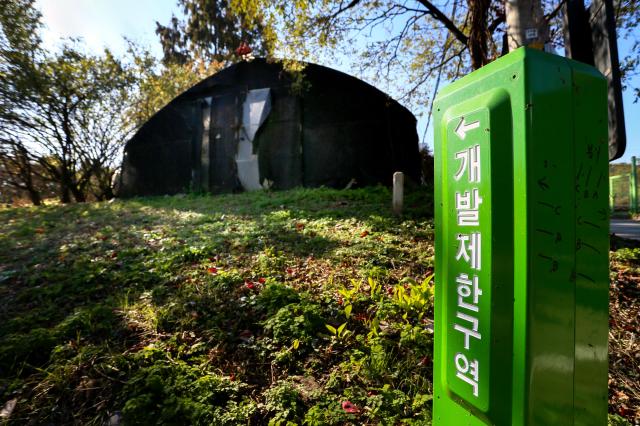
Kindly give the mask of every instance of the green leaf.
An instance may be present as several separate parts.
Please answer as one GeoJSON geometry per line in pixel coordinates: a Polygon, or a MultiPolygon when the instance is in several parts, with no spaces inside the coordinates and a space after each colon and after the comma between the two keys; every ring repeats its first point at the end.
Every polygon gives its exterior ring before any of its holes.
{"type": "Polygon", "coordinates": [[[352,310],[353,306],[351,304],[347,304],[344,309],[345,315],[348,319],[350,317],[352,310]]]}
{"type": "Polygon", "coordinates": [[[409,277],[406,277],[401,280],[400,279],[400,284],[407,284],[407,283],[411,285],[417,285],[417,283],[413,278],[409,277]]]}
{"type": "Polygon", "coordinates": [[[338,333],[335,327],[332,326],[328,324],[325,324],[325,326],[333,335],[337,335],[338,333]]]}
{"type": "Polygon", "coordinates": [[[344,323],[338,327],[337,331],[337,335],[340,336],[345,328],[347,324],[346,322],[344,323]]]}
{"type": "Polygon", "coordinates": [[[430,274],[432,275],[427,276],[423,282],[422,284],[425,285],[425,284],[429,284],[434,278],[434,274],[430,274]]]}

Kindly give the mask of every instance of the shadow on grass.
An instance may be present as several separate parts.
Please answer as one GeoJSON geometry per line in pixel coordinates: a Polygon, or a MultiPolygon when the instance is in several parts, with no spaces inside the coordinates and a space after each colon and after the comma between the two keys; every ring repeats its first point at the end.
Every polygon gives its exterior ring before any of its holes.
{"type": "MultiPolygon", "coordinates": [[[[353,233],[351,243],[356,245],[362,242],[359,238],[376,231],[398,233],[405,232],[397,226],[406,221],[428,221],[433,215],[432,191],[428,188],[420,188],[409,191],[405,196],[405,209],[401,218],[392,213],[390,189],[383,187],[376,187],[357,190],[341,191],[329,189],[300,189],[283,192],[260,192],[212,196],[200,196],[194,195],[171,197],[137,198],[130,201],[150,211],[157,220],[171,218],[179,235],[180,216],[186,216],[189,227],[209,233],[200,240],[213,253],[223,250],[253,254],[272,248],[299,257],[309,256],[322,257],[331,257],[337,248],[344,245],[345,236],[341,235],[340,241],[335,237],[342,229],[350,228],[353,233]],[[335,226],[334,233],[319,233],[309,222],[319,223],[323,226],[335,226]]],[[[424,230],[426,234],[432,234],[432,226],[428,225],[424,230]]]]}
{"type": "MultiPolygon", "coordinates": [[[[400,227],[406,220],[428,221],[433,209],[429,190],[407,193],[405,218],[395,218],[390,209],[390,191],[384,187],[353,191],[305,190],[215,196],[155,197],[113,202],[0,211],[0,404],[17,395],[30,402],[18,404],[16,419],[62,424],[91,419],[100,424],[113,406],[122,408],[128,394],[117,394],[131,383],[139,383],[141,394],[148,395],[146,385],[131,379],[146,361],[132,360],[135,354],[159,339],[173,354],[151,352],[169,366],[176,360],[171,357],[205,357],[227,375],[226,368],[240,368],[249,383],[263,386],[271,380],[265,372],[272,348],[266,343],[249,350],[245,341],[265,338],[264,311],[250,304],[252,293],[244,284],[248,275],[269,276],[273,281],[284,280],[286,266],[309,257],[330,259],[336,270],[355,257],[358,262],[384,266],[403,257],[401,249],[365,236],[379,231],[389,238],[409,232],[400,227]],[[224,273],[211,275],[208,271],[212,263],[223,264],[224,273]]],[[[322,315],[338,315],[336,310],[323,305],[322,315]]],[[[312,274],[308,272],[314,284],[323,278],[312,274]]],[[[299,303],[286,297],[278,303],[299,303]]],[[[289,336],[279,345],[290,345],[289,336]]]]}
{"type": "MultiPolygon", "coordinates": [[[[193,195],[166,197],[134,198],[132,201],[154,208],[158,208],[168,211],[174,210],[212,216],[224,214],[233,214],[252,217],[258,219],[279,211],[287,211],[297,218],[318,218],[339,219],[350,218],[365,221],[375,217],[395,218],[391,206],[391,193],[389,188],[379,186],[355,190],[313,189],[299,189],[282,192],[273,192],[265,191],[246,193],[219,195],[193,195]]],[[[433,217],[433,189],[426,187],[409,188],[405,194],[403,218],[420,218],[433,217]]]]}
{"type": "MultiPolygon", "coordinates": [[[[35,232],[36,239],[28,244],[19,240],[10,252],[5,251],[9,244],[3,240],[3,250],[0,255],[0,380],[15,376],[27,376],[45,364],[56,346],[80,339],[95,344],[113,340],[122,341],[132,334],[118,313],[128,298],[134,298],[148,288],[166,283],[167,277],[144,267],[144,259],[150,250],[143,241],[131,235],[126,235],[126,242],[116,237],[108,240],[89,232],[86,226],[79,225],[76,234],[63,225],[59,227],[53,226],[43,232],[35,232]]],[[[38,216],[32,214],[31,219],[40,223],[50,221],[57,213],[48,212],[38,216]]]]}

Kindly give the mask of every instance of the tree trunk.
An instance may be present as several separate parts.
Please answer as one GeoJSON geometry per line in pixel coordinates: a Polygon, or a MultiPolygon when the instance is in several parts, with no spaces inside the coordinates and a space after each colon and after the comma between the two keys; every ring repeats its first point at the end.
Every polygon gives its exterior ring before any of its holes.
{"type": "Polygon", "coordinates": [[[70,188],[76,202],[85,202],[86,200],[86,195],[83,191],[72,185],[70,188]]]}
{"type": "Polygon", "coordinates": [[[100,185],[98,192],[98,193],[95,194],[96,198],[100,201],[108,200],[114,198],[114,194],[113,190],[110,185],[100,185]]]}
{"type": "Polygon", "coordinates": [[[31,201],[34,206],[40,206],[42,201],[40,193],[35,187],[33,180],[31,165],[27,160],[25,163],[26,167],[24,167],[23,175],[23,179],[25,183],[26,189],[29,195],[31,201]]]}
{"type": "Polygon", "coordinates": [[[73,186],[71,182],[71,179],[69,175],[69,171],[66,169],[62,169],[60,173],[61,198],[61,202],[66,204],[72,201],[71,197],[73,190],[73,186]]]}
{"type": "Polygon", "coordinates": [[[478,69],[485,65],[489,62],[488,53],[488,42],[490,35],[488,31],[488,15],[490,4],[490,0],[468,0],[470,19],[470,31],[468,40],[468,44],[473,70],[478,69]]]}
{"type": "Polygon", "coordinates": [[[114,172],[108,169],[104,168],[98,173],[96,173],[96,179],[97,183],[96,185],[98,194],[95,196],[101,200],[107,200],[111,199],[115,197],[115,191],[113,183],[115,174],[114,172]]]}
{"type": "Polygon", "coordinates": [[[60,182],[60,202],[64,204],[67,204],[71,202],[71,194],[68,187],[64,184],[60,182]]]}
{"type": "Polygon", "coordinates": [[[61,189],[61,203],[70,203],[72,194],[76,202],[86,202],[86,195],[84,191],[80,188],[74,174],[72,170],[65,166],[61,166],[59,173],[60,178],[59,181],[61,189]]]}
{"type": "Polygon", "coordinates": [[[505,5],[509,50],[512,51],[522,46],[527,46],[540,49],[544,49],[544,45],[548,40],[548,26],[542,9],[541,0],[506,0],[505,5]]]}
{"type": "Polygon", "coordinates": [[[27,191],[29,195],[31,201],[34,206],[39,206],[42,204],[42,200],[40,195],[39,192],[32,188],[29,188],[27,191]]]}

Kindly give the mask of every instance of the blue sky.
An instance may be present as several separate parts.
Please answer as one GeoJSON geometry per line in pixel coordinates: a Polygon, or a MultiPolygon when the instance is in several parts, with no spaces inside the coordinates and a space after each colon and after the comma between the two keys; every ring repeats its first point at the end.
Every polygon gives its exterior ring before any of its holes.
{"type": "MultiPolygon", "coordinates": [[[[41,10],[46,28],[42,38],[46,46],[54,48],[58,45],[61,37],[81,37],[89,51],[99,52],[107,46],[116,53],[124,53],[126,48],[125,37],[150,48],[152,52],[159,56],[161,52],[160,44],[155,33],[156,21],[164,24],[168,23],[172,13],[180,14],[175,0],[37,0],[37,5],[41,10]]],[[[632,155],[640,156],[640,103],[633,103],[633,94],[629,91],[623,95],[627,134],[627,149],[623,158],[617,161],[628,161],[632,155]]],[[[619,40],[619,46],[622,58],[630,45],[626,40],[619,40]]],[[[326,63],[322,65],[332,66],[346,72],[350,71],[347,64],[340,65],[326,63]]],[[[427,118],[421,118],[418,131],[421,136],[427,118]]],[[[631,85],[640,86],[640,77],[636,77],[631,85]]],[[[428,132],[429,145],[432,146],[432,132],[428,132]]]]}
{"type": "Polygon", "coordinates": [[[46,28],[43,35],[43,41],[47,46],[54,47],[59,44],[60,38],[67,37],[81,37],[89,51],[100,52],[105,46],[117,53],[124,53],[126,49],[125,37],[151,48],[156,55],[161,55],[161,49],[157,36],[155,35],[156,21],[164,24],[168,23],[172,13],[180,14],[175,0],[37,0],[37,6],[43,14],[43,21],[46,28]]]}

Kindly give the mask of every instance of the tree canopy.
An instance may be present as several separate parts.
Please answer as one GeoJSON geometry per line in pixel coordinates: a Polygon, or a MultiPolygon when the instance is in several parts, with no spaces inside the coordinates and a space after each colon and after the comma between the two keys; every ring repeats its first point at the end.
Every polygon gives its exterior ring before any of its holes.
{"type": "Polygon", "coordinates": [[[61,201],[84,201],[91,192],[99,199],[111,196],[111,180],[122,146],[135,127],[127,117],[132,91],[137,80],[132,68],[126,65],[107,50],[101,55],[86,54],[74,41],[67,41],[59,51],[49,52],[42,48],[39,37],[40,17],[32,0],[2,0],[0,4],[0,128],[0,165],[3,175],[8,177],[13,186],[27,191],[35,204],[39,203],[41,189],[34,183],[45,181],[56,183],[61,201]]]}
{"type": "Polygon", "coordinates": [[[634,91],[636,102],[640,99],[640,87],[629,87],[632,79],[640,74],[640,38],[634,33],[640,25],[640,2],[637,0],[623,0],[618,3],[616,18],[618,27],[618,37],[629,41],[632,46],[631,50],[627,56],[621,59],[621,67],[623,82],[627,88],[634,91]]]}
{"type": "Polygon", "coordinates": [[[4,193],[15,190],[25,192],[34,204],[40,204],[43,195],[50,196],[51,188],[55,188],[61,202],[84,201],[90,196],[99,199],[113,197],[112,179],[120,161],[123,146],[135,130],[168,102],[187,88],[221,68],[242,40],[255,40],[257,31],[242,31],[239,19],[230,14],[225,1],[181,1],[187,18],[186,24],[173,20],[180,32],[170,34],[159,26],[158,33],[165,49],[163,64],[148,51],[132,43],[125,57],[117,58],[108,49],[100,54],[89,54],[84,51],[82,44],[74,40],[65,40],[59,50],[47,51],[42,47],[40,38],[41,18],[33,0],[0,0],[0,177],[4,193]],[[170,37],[180,40],[170,47],[170,37]]]}
{"type": "Polygon", "coordinates": [[[128,112],[129,118],[136,127],[140,126],[175,97],[204,78],[222,69],[225,63],[215,61],[209,62],[190,60],[183,63],[161,63],[150,51],[135,44],[131,44],[128,53],[128,58],[132,61],[133,71],[137,77],[136,90],[132,93],[131,108],[128,112]]]}
{"type": "Polygon", "coordinates": [[[156,32],[160,39],[164,56],[162,61],[166,64],[178,64],[182,65],[192,62],[203,61],[207,63],[225,61],[232,57],[234,50],[243,42],[252,44],[256,49],[262,51],[261,34],[262,26],[257,20],[252,27],[246,25],[241,15],[233,13],[229,7],[227,0],[178,0],[178,4],[184,14],[184,18],[180,19],[174,15],[166,26],[156,22],[156,32]]]}
{"type": "MultiPolygon", "coordinates": [[[[316,59],[322,54],[333,60],[349,60],[359,74],[380,85],[385,86],[403,101],[416,106],[428,106],[438,88],[441,81],[451,81],[495,59],[508,51],[505,3],[501,0],[449,0],[437,3],[427,0],[324,0],[320,1],[300,0],[292,2],[285,0],[229,0],[232,10],[245,16],[248,23],[256,22],[262,25],[266,47],[271,55],[305,60],[316,59]]],[[[556,48],[562,48],[562,10],[565,0],[543,0],[544,20],[548,25],[548,44],[556,48]]],[[[623,0],[620,4],[621,25],[629,32],[638,25],[636,0],[623,0]]],[[[626,61],[630,72],[638,67],[637,59],[626,61]]]]}

